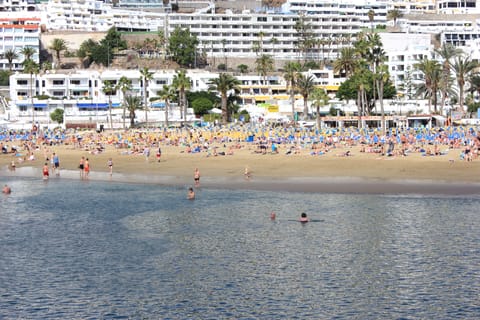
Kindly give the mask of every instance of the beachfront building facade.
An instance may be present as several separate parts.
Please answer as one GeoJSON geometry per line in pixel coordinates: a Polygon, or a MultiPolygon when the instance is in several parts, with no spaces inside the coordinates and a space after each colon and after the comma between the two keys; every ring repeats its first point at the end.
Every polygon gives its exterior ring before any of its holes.
{"type": "Polygon", "coordinates": [[[0,0],[0,12],[29,12],[36,11],[37,7],[36,5],[38,1],[39,0],[0,0]]]}
{"type": "MultiPolygon", "coordinates": [[[[123,70],[107,69],[105,70],[78,70],[74,72],[66,72],[54,71],[35,75],[16,73],[10,77],[10,102],[3,116],[7,120],[25,124],[38,123],[47,124],[51,121],[49,115],[57,108],[64,110],[66,124],[71,123],[79,124],[86,123],[108,125],[109,105],[113,109],[113,120],[118,128],[122,126],[124,94],[119,89],[109,95],[104,92],[106,80],[115,86],[123,75],[131,81],[131,88],[125,95],[141,96],[144,102],[144,89],[139,70],[123,70]]],[[[292,103],[287,82],[282,75],[274,74],[266,77],[255,75],[239,75],[240,87],[239,97],[242,102],[242,108],[258,118],[287,120],[292,114],[292,103]]],[[[149,82],[146,90],[149,121],[159,123],[165,121],[165,101],[158,97],[158,93],[166,85],[171,85],[176,74],[175,70],[151,70],[153,77],[149,82]]],[[[312,76],[317,87],[324,88],[333,95],[344,79],[336,77],[331,69],[308,70],[305,75],[312,76]]],[[[187,75],[191,80],[191,91],[207,91],[211,80],[218,77],[218,73],[199,70],[187,70],[187,75]]],[[[403,113],[419,110],[418,104],[410,102],[401,103],[397,101],[393,103],[385,101],[386,112],[403,113]]],[[[331,105],[349,116],[354,116],[357,110],[354,103],[348,105],[338,101],[323,108],[321,112],[328,113],[331,105]]],[[[170,103],[169,120],[173,122],[181,120],[180,109],[176,103],[170,103]]],[[[297,93],[293,102],[295,111],[300,114],[303,112],[303,97],[297,93]]],[[[145,122],[145,113],[138,110],[136,122],[145,122]]],[[[194,121],[193,110],[188,108],[187,121],[194,121]]]]}
{"type": "MultiPolygon", "coordinates": [[[[117,122],[120,122],[122,104],[124,97],[121,90],[116,90],[112,95],[107,95],[104,91],[105,81],[108,81],[115,86],[121,77],[125,77],[131,81],[131,88],[125,95],[142,96],[143,103],[143,85],[139,70],[120,70],[108,69],[106,70],[79,70],[75,72],[51,72],[35,75],[16,73],[10,77],[10,103],[5,118],[11,121],[22,121],[26,123],[38,122],[45,123],[49,122],[49,113],[58,108],[63,109],[67,119],[78,123],[96,121],[105,123],[105,114],[111,102],[117,122]]],[[[163,119],[165,103],[160,98],[150,103],[150,98],[157,97],[157,93],[166,85],[171,85],[176,72],[173,70],[151,71],[154,72],[153,79],[149,81],[147,88],[148,107],[152,109],[149,119],[159,121],[163,119]]],[[[188,70],[187,76],[191,79],[191,91],[197,91],[208,90],[210,79],[218,77],[218,74],[197,70],[188,70]]],[[[170,119],[179,120],[180,110],[173,108],[170,112],[170,119]]],[[[138,111],[138,116],[140,123],[144,118],[143,113],[138,111]]]]}
{"type": "Polygon", "coordinates": [[[21,53],[24,48],[28,47],[32,48],[35,52],[31,58],[34,62],[39,63],[40,41],[40,16],[34,12],[23,13],[19,12],[0,12],[0,68],[4,70],[23,70],[22,62],[26,59],[21,53]],[[5,53],[12,50],[16,53],[16,57],[10,62],[7,55],[5,53]]]}

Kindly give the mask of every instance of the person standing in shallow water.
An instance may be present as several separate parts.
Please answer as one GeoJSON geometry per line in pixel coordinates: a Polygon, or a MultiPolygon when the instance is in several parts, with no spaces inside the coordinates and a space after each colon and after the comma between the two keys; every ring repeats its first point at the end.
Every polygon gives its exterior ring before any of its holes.
{"type": "Polygon", "coordinates": [[[46,180],[49,178],[49,167],[47,162],[45,162],[45,163],[42,170],[43,172],[43,179],[46,180]]]}
{"type": "Polygon", "coordinates": [[[111,177],[113,173],[113,162],[112,158],[109,158],[107,162],[107,165],[109,169],[109,173],[111,177]]]}
{"type": "Polygon", "coordinates": [[[81,157],[79,164],[80,178],[83,179],[84,177],[84,170],[85,158],[83,157],[81,157]]]}
{"type": "Polygon", "coordinates": [[[86,158],[84,164],[84,178],[87,179],[89,178],[90,167],[89,160],[90,159],[86,158]]]}
{"type": "Polygon", "coordinates": [[[199,187],[200,185],[200,172],[198,168],[195,168],[194,175],[194,177],[195,187],[199,187]]]}

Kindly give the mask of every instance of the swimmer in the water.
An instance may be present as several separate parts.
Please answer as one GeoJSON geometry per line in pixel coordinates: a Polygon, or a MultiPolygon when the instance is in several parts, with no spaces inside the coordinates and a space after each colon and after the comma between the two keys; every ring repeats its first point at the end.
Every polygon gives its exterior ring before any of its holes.
{"type": "Polygon", "coordinates": [[[187,199],[192,200],[196,199],[195,198],[195,193],[193,189],[193,188],[190,187],[188,191],[187,199]]]}
{"type": "Polygon", "coordinates": [[[308,218],[306,213],[302,213],[300,218],[299,221],[303,223],[309,222],[309,218],[308,218]]]}

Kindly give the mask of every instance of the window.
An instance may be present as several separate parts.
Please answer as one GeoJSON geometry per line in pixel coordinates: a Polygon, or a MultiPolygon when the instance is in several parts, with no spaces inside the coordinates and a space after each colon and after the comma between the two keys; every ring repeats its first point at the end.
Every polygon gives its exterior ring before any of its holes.
{"type": "Polygon", "coordinates": [[[53,80],[53,85],[55,86],[64,85],[64,80],[53,80]]]}
{"type": "Polygon", "coordinates": [[[80,85],[80,80],[72,80],[71,79],[70,84],[75,85],[80,85]]]}
{"type": "Polygon", "coordinates": [[[26,80],[17,80],[17,85],[27,85],[28,83],[28,81],[26,80]]]}

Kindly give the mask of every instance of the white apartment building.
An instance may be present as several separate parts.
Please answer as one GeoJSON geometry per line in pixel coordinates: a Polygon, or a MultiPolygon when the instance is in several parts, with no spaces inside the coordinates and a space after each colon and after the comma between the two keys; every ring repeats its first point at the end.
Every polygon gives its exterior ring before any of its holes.
{"type": "Polygon", "coordinates": [[[14,12],[18,11],[23,12],[29,12],[36,11],[36,5],[37,1],[35,0],[0,0],[0,12],[14,12]]]}
{"type": "MultiPolygon", "coordinates": [[[[110,97],[103,92],[104,84],[107,80],[115,85],[121,77],[125,76],[130,80],[132,88],[127,94],[143,96],[143,85],[139,70],[120,70],[108,69],[99,71],[85,70],[78,70],[74,72],[57,72],[53,71],[36,75],[17,73],[10,76],[10,107],[5,116],[5,119],[30,122],[35,121],[48,122],[49,114],[57,108],[64,109],[67,117],[90,118],[107,109],[110,100],[114,109],[118,111],[123,100],[122,92],[118,90],[110,97]]],[[[148,82],[147,99],[157,96],[157,92],[163,89],[163,85],[171,85],[175,74],[175,70],[163,70],[154,72],[153,79],[148,82]]],[[[191,80],[191,91],[208,90],[210,79],[218,77],[218,74],[197,70],[188,70],[187,75],[191,80]]],[[[162,100],[149,105],[154,110],[163,110],[165,105],[162,100]]],[[[142,117],[141,112],[138,117],[142,117]]]]}
{"type": "Polygon", "coordinates": [[[35,54],[31,57],[35,62],[39,63],[40,37],[40,18],[37,12],[26,13],[18,12],[0,12],[0,68],[6,70],[10,68],[9,62],[3,54],[8,50],[13,50],[17,53],[17,58],[13,60],[11,66],[12,70],[23,70],[22,62],[26,59],[21,53],[23,48],[30,47],[35,50],[35,54]]]}
{"type": "Polygon", "coordinates": [[[387,63],[391,81],[397,89],[399,96],[407,96],[412,95],[413,87],[423,82],[423,77],[420,71],[415,71],[415,65],[426,56],[432,60],[434,47],[431,41],[431,35],[427,34],[414,34],[392,33],[381,33],[380,36],[387,59],[387,63]],[[411,87],[406,87],[406,83],[410,83],[411,87]]]}
{"type": "Polygon", "coordinates": [[[436,0],[437,8],[437,12],[443,14],[476,14],[480,13],[480,0],[436,0]]]}
{"type": "MultiPolygon", "coordinates": [[[[191,34],[195,35],[199,41],[199,48],[207,53],[209,57],[240,57],[255,58],[257,54],[252,49],[255,43],[259,43],[262,54],[269,54],[280,59],[299,59],[298,50],[295,45],[298,40],[298,33],[295,29],[295,25],[300,18],[298,14],[258,14],[247,12],[238,14],[230,12],[225,14],[199,14],[195,15],[187,14],[172,14],[168,15],[167,35],[171,33],[176,27],[189,28],[191,34]]],[[[325,57],[331,59],[336,58],[341,47],[347,45],[361,29],[361,23],[358,17],[352,16],[344,16],[339,13],[326,15],[309,15],[304,17],[306,23],[311,24],[316,39],[326,39],[321,51],[325,57]]],[[[321,50],[317,48],[317,52],[321,50]]]]}
{"type": "Polygon", "coordinates": [[[337,16],[353,16],[359,19],[362,28],[369,28],[378,25],[385,25],[387,20],[387,13],[390,7],[388,1],[368,0],[294,0],[288,0],[282,7],[283,13],[291,13],[307,15],[319,15],[326,16],[330,15],[337,16]],[[372,9],[374,13],[373,20],[370,22],[369,13],[372,9]]]}
{"type": "Polygon", "coordinates": [[[66,30],[89,31],[106,31],[115,25],[118,30],[131,31],[157,31],[163,28],[165,18],[165,14],[138,10],[113,9],[111,5],[97,0],[50,0],[41,6],[42,20],[48,30],[66,30]]]}

